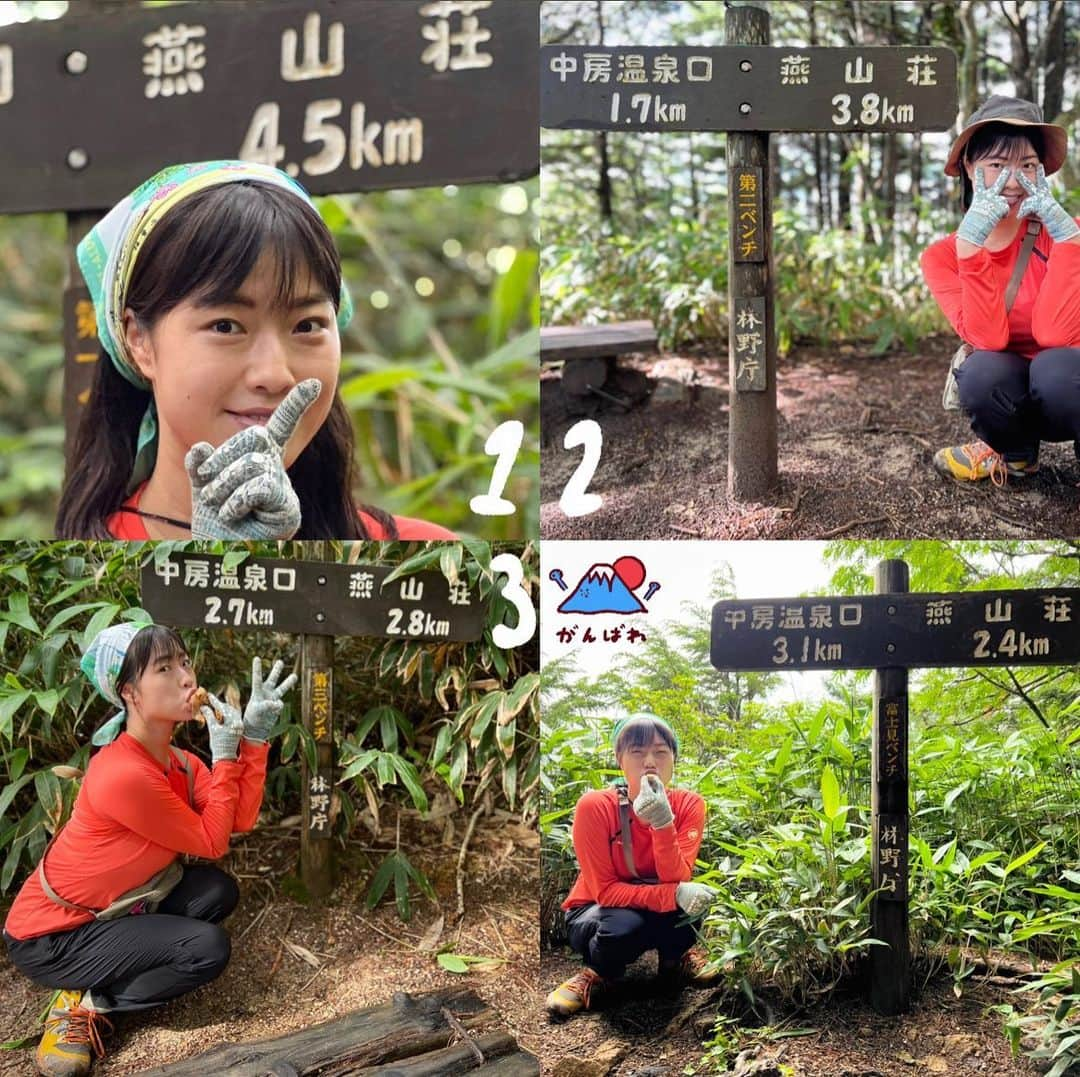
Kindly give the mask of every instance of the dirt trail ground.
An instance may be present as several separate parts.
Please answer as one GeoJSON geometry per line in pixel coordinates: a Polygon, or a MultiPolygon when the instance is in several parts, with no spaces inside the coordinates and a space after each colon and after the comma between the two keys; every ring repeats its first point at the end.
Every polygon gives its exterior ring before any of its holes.
{"type": "Polygon", "coordinates": [[[1080,504],[1080,468],[1070,444],[1043,445],[1039,475],[999,490],[988,483],[964,485],[939,477],[930,464],[936,448],[972,439],[965,417],[940,409],[941,390],[953,339],[926,341],[923,355],[892,354],[875,358],[844,345],[832,354],[799,348],[780,362],[778,384],[779,488],[768,503],[733,503],[726,495],[728,387],[726,349],[707,348],[659,357],[619,359],[620,368],[649,376],[650,397],[628,411],[607,400],[593,417],[600,421],[604,436],[601,463],[588,489],[603,496],[603,506],[591,515],[569,519],[558,509],[558,500],[582,453],[562,449],[563,434],[581,415],[569,415],[556,371],[545,371],[541,381],[542,431],[541,535],[550,539],[816,539],[838,536],[849,538],[1009,538],[1059,537],[1076,533],[1080,504]]]}
{"type": "MultiPolygon", "coordinates": [[[[812,1030],[806,1036],[740,1041],[738,1046],[750,1053],[733,1072],[760,1077],[870,1077],[973,1077],[1032,1077],[1040,1071],[1027,1060],[1012,1060],[998,1014],[986,1012],[990,1006],[1012,1000],[1005,988],[968,980],[962,999],[956,999],[948,979],[934,981],[922,993],[908,1015],[891,1019],[877,1016],[859,996],[837,994],[827,1006],[814,1006],[799,1014],[774,1014],[774,1028],[812,1030]],[[791,1069],[778,1070],[769,1060],[791,1069]]],[[[656,993],[653,977],[656,956],[649,954],[629,970],[627,981],[594,1012],[550,1024],[544,1043],[545,1072],[562,1077],[581,1077],[606,1071],[589,1068],[590,1060],[610,1064],[612,1077],[679,1077],[690,1064],[702,1075],[721,1072],[700,1061],[717,1014],[732,1013],[732,1000],[724,1000],[722,991],[687,988],[674,998],[656,993]]],[[[566,950],[545,953],[541,963],[542,987],[536,998],[541,1005],[544,992],[580,967],[580,961],[566,950]]]]}
{"type": "MultiPolygon", "coordinates": [[[[235,843],[223,865],[241,880],[241,904],[226,923],[233,942],[232,960],[219,980],[164,1007],[119,1019],[105,1059],[95,1066],[95,1077],[116,1077],[193,1056],[221,1043],[255,1040],[303,1028],[388,999],[397,991],[421,993],[448,986],[469,986],[503,1016],[502,1024],[528,1052],[538,1053],[541,1043],[532,1036],[533,1018],[523,1000],[534,991],[538,961],[538,833],[507,817],[481,820],[470,842],[464,892],[467,912],[459,929],[455,927],[457,857],[464,830],[460,811],[444,832],[415,824],[412,844],[402,843],[412,862],[426,871],[437,892],[446,923],[437,943],[431,929],[440,914],[429,901],[415,894],[413,920],[403,925],[389,900],[370,913],[363,904],[371,873],[387,849],[351,847],[343,856],[343,882],[323,908],[289,899],[298,851],[298,828],[261,828],[235,843]],[[492,971],[458,976],[441,969],[433,949],[418,949],[424,943],[467,955],[493,958],[492,971]],[[317,968],[285,944],[301,947],[319,964],[317,968]]],[[[35,1033],[35,1019],[50,995],[17,972],[0,951],[0,1042],[35,1033]]],[[[0,1074],[32,1074],[31,1049],[0,1052],[0,1074]]]]}

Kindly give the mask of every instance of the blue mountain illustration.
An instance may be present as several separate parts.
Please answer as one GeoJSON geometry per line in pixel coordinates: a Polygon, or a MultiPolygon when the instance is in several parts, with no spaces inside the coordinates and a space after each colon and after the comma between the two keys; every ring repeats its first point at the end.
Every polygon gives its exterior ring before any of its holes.
{"type": "Polygon", "coordinates": [[[587,614],[610,613],[628,614],[647,611],[645,606],[630,590],[611,565],[597,563],[590,567],[567,598],[558,607],[558,612],[587,614]]]}

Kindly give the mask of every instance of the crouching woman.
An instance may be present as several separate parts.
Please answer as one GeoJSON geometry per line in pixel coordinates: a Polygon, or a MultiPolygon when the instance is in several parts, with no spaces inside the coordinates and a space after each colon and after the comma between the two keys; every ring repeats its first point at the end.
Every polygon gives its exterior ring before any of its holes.
{"type": "Polygon", "coordinates": [[[57,833],[14,901],[2,932],[13,964],[35,982],[59,990],[36,1054],[37,1071],[49,1077],[80,1077],[91,1070],[92,1054],[103,1055],[102,1034],[112,1028],[107,1014],[153,1007],[215,979],[230,960],[230,939],[219,925],[235,908],[239,894],[233,877],[211,864],[183,864],[182,854],[214,861],[227,852],[230,835],[253,828],[263,797],[270,731],[282,710],[281,696],[294,684],[294,675],[277,686],[280,662],[264,681],[255,658],[251,699],[243,713],[210,695],[201,710],[196,677],[182,639],[170,628],[123,623],[100,632],[83,657],[82,668],[98,692],[121,709],[94,734],[93,742],[103,748],[90,761],[68,823],[57,833]],[[207,722],[212,767],[170,743],[176,727],[199,715],[207,722]]]}
{"type": "Polygon", "coordinates": [[[691,881],[705,821],[705,801],[694,791],[670,787],[678,750],[677,738],[665,721],[651,714],[638,714],[615,724],[613,749],[624,780],[610,787],[585,793],[575,807],[572,836],[580,872],[563,906],[570,944],[584,959],[584,968],[549,994],[546,1009],[555,1016],[567,1016],[590,1008],[598,992],[622,975],[626,967],[647,951],[657,950],[659,974],[669,983],[683,979],[696,984],[711,983],[719,974],[693,945],[696,937],[695,921],[707,911],[715,893],[709,886],[691,881]]]}

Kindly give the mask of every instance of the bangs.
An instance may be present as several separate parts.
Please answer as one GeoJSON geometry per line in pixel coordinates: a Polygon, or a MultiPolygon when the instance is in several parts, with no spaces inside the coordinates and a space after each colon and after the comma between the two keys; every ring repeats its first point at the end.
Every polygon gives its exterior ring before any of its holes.
{"type": "Polygon", "coordinates": [[[630,719],[620,731],[615,744],[616,759],[626,750],[650,746],[658,736],[671,748],[673,755],[677,754],[674,737],[670,729],[663,723],[651,717],[641,716],[630,719]]]}
{"type": "Polygon", "coordinates": [[[135,266],[126,303],[143,322],[151,323],[189,298],[210,306],[233,300],[265,251],[272,259],[275,277],[273,306],[285,310],[299,297],[298,289],[308,276],[315,291],[324,293],[338,310],[341,287],[340,261],[333,239],[317,211],[291,192],[256,181],[243,181],[215,186],[190,197],[173,210],[152,233],[135,266]]]}
{"type": "Polygon", "coordinates": [[[187,649],[181,637],[171,628],[159,625],[148,625],[134,636],[125,654],[117,679],[117,690],[121,689],[124,685],[139,678],[150,664],[165,659],[181,658],[187,655],[187,649]]]}
{"type": "Polygon", "coordinates": [[[990,124],[974,133],[966,149],[967,160],[972,163],[991,157],[999,157],[1007,159],[1025,151],[1025,143],[1030,145],[1035,155],[1042,161],[1044,157],[1044,143],[1041,130],[1036,128],[1020,130],[1005,124],[990,124]]]}

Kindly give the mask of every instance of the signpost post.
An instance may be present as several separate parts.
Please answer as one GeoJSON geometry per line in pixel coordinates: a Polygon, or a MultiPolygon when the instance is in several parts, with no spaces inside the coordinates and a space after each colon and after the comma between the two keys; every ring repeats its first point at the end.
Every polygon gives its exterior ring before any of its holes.
{"type": "MultiPolygon", "coordinates": [[[[282,167],[314,194],[514,180],[538,171],[536,79],[538,0],[414,0],[410,3],[378,4],[312,0],[306,3],[192,3],[160,9],[136,6],[0,28],[0,145],[6,149],[0,175],[0,214],[62,210],[69,215],[69,253],[101,213],[166,164],[234,157],[282,167]]],[[[89,296],[81,282],[65,291],[65,423],[70,443],[79,407],[87,398],[98,347],[89,296]]]]}
{"type": "Polygon", "coordinates": [[[728,447],[728,492],[737,499],[760,498],[775,484],[777,469],[774,299],[769,158],[769,132],[845,132],[947,130],[954,122],[957,109],[956,56],[950,49],[934,47],[778,47],[769,45],[769,15],[753,6],[727,6],[725,46],[545,46],[541,51],[541,125],[552,128],[621,131],[721,131],[727,134],[729,233],[729,333],[730,417],[728,447]]]}
{"type": "Polygon", "coordinates": [[[316,766],[313,772],[302,753],[301,877],[310,894],[323,897],[334,887],[330,806],[334,784],[333,697],[334,638],[345,634],[444,642],[480,639],[486,625],[486,609],[477,592],[462,580],[453,585],[439,573],[420,573],[385,582],[393,567],[324,561],[320,542],[313,551],[317,559],[304,561],[250,557],[237,564],[222,556],[181,553],[144,565],[141,577],[142,605],[161,623],[207,629],[268,630],[301,635],[301,718],[316,747],[316,766]]]}
{"type": "Polygon", "coordinates": [[[716,669],[778,671],[874,668],[871,795],[872,831],[872,865],[871,934],[887,945],[871,947],[871,1004],[882,1014],[895,1015],[908,1009],[911,981],[908,930],[908,670],[913,667],[1055,665],[1080,663],[1080,587],[948,593],[908,593],[908,566],[901,560],[886,560],[876,567],[874,595],[720,601],[712,607],[711,662],[716,669]]]}

